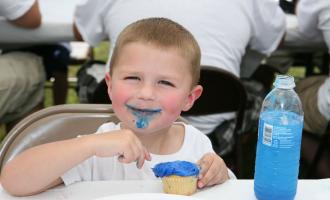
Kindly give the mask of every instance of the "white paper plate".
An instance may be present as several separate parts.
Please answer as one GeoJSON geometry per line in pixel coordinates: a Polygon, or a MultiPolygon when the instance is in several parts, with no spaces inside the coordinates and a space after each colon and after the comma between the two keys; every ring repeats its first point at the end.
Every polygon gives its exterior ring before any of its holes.
{"type": "Polygon", "coordinates": [[[115,195],[110,196],[94,199],[97,200],[200,200],[200,199],[190,196],[177,195],[160,193],[131,193],[133,194],[129,194],[115,195]]]}

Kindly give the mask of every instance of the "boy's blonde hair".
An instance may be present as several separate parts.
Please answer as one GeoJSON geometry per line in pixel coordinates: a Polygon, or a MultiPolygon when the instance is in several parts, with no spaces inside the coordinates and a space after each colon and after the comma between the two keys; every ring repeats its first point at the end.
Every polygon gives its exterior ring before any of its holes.
{"type": "Polygon", "coordinates": [[[171,20],[164,18],[147,18],[135,22],[127,26],[120,34],[116,42],[110,63],[110,74],[111,76],[114,67],[123,47],[129,43],[138,42],[155,45],[157,47],[166,49],[171,48],[177,48],[184,58],[188,60],[191,66],[190,70],[192,77],[193,82],[191,83],[194,85],[198,84],[200,73],[200,63],[201,55],[199,46],[197,42],[191,33],[182,26],[175,22],[171,20]]]}

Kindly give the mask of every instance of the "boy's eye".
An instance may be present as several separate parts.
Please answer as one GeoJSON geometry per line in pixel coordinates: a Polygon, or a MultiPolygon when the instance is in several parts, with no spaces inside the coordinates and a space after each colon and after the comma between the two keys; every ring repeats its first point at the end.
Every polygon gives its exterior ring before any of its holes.
{"type": "Polygon", "coordinates": [[[159,80],[159,83],[165,85],[173,87],[175,87],[175,85],[174,84],[170,82],[165,80],[161,80],[160,82],[159,80]]]}
{"type": "Polygon", "coordinates": [[[123,79],[125,80],[140,80],[140,78],[136,76],[128,76],[123,79]]]}

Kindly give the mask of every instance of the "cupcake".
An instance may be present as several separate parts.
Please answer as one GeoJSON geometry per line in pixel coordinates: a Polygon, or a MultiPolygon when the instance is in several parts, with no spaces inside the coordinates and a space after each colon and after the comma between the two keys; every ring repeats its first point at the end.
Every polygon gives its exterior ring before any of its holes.
{"type": "Polygon", "coordinates": [[[158,164],[152,169],[156,177],[162,178],[163,188],[164,192],[170,194],[189,195],[193,194],[197,189],[197,177],[199,173],[199,167],[195,164],[190,162],[184,161],[176,161],[172,162],[166,162],[158,164]]]}

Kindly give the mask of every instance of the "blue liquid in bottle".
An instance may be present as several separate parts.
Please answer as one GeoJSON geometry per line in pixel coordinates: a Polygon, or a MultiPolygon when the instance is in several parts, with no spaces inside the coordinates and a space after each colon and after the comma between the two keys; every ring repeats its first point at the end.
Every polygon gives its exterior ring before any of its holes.
{"type": "Polygon", "coordinates": [[[296,192],[298,178],[301,140],[301,136],[303,124],[303,114],[299,98],[293,90],[294,84],[292,77],[284,76],[280,76],[276,78],[275,87],[265,98],[259,121],[258,139],[257,146],[256,160],[254,182],[254,189],[256,197],[260,200],[274,200],[272,199],[289,200],[294,199],[296,192]],[[291,79],[290,82],[284,82],[287,78],[291,79]]]}

